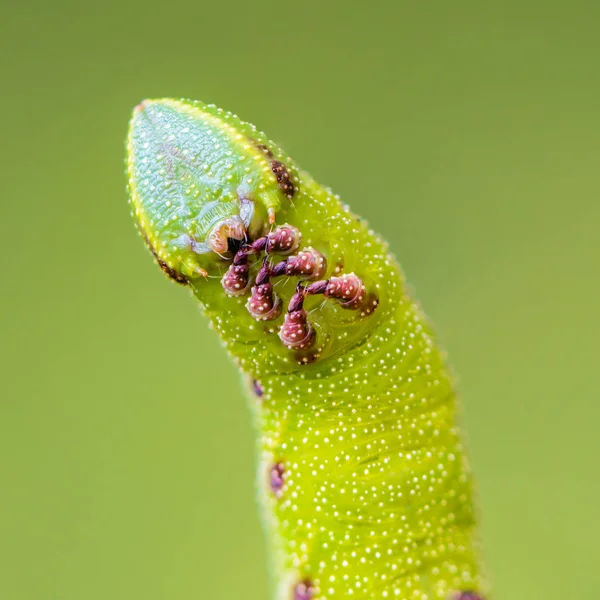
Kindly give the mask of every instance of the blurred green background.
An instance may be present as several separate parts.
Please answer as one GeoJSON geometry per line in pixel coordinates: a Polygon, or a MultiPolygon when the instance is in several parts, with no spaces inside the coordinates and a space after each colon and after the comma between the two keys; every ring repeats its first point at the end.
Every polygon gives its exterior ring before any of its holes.
{"type": "Polygon", "coordinates": [[[593,1],[387,1],[209,2],[198,0],[17,3],[2,2],[0,57],[0,241],[3,259],[0,322],[0,599],[5,600],[176,600],[180,599],[267,600],[268,589],[264,543],[254,500],[254,445],[250,419],[235,371],[187,293],[164,279],[133,229],[126,200],[122,145],[131,108],[144,97],[183,96],[217,103],[256,123],[389,239],[448,350],[461,380],[464,410],[480,492],[486,553],[498,600],[557,600],[599,597],[600,492],[599,317],[600,3],[593,1]]]}

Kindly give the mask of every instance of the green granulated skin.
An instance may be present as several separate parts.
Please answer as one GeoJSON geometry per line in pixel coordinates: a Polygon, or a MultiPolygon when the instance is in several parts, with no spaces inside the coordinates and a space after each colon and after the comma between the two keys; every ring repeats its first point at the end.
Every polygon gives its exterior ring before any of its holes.
{"type": "MultiPolygon", "coordinates": [[[[432,331],[418,304],[406,293],[403,274],[385,243],[327,189],[319,185],[257,129],[220,109],[196,102],[161,100],[144,102],[134,112],[128,142],[128,168],[132,208],[138,227],[165,272],[190,287],[247,381],[257,433],[259,456],[258,488],[270,544],[276,600],[341,599],[454,599],[467,590],[482,597],[488,591],[480,573],[471,475],[456,421],[456,399],[452,380],[432,331]],[[312,247],[327,257],[326,277],[354,272],[365,283],[369,310],[352,311],[320,296],[306,298],[305,307],[318,336],[315,348],[299,353],[284,347],[277,334],[283,320],[255,321],[244,306],[248,297],[229,298],[219,282],[231,262],[231,255],[218,255],[205,246],[211,230],[231,216],[242,217],[250,238],[255,239],[276,225],[291,224],[303,234],[300,249],[312,247]],[[287,194],[273,172],[273,160],[284,167],[295,190],[287,194]],[[275,489],[270,483],[276,465],[284,485],[275,489]],[[266,219],[270,207],[275,214],[274,226],[266,219]],[[256,386],[264,392],[260,398],[251,390],[256,386]]],[[[273,284],[285,307],[295,290],[297,278],[282,277],[273,284]]],[[[257,257],[252,270],[257,271],[263,259],[257,257]]]]}

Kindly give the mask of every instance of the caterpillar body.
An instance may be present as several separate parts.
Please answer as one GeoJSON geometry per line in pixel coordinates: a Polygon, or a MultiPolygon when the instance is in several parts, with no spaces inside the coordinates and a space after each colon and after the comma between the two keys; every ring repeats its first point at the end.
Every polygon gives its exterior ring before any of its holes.
{"type": "Polygon", "coordinates": [[[216,106],[190,101],[164,99],[145,101],[135,109],[128,134],[128,175],[132,212],[140,232],[159,265],[172,280],[189,287],[245,377],[258,436],[260,498],[271,548],[276,600],[411,599],[482,600],[488,589],[481,572],[471,476],[456,420],[456,395],[443,355],[418,304],[407,293],[402,272],[384,241],[330,191],[316,182],[255,127],[216,106]]]}

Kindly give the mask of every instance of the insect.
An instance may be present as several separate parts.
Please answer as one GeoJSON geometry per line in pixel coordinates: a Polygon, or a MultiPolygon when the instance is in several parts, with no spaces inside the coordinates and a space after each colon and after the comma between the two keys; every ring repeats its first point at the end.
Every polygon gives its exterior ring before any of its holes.
{"type": "Polygon", "coordinates": [[[276,600],[411,599],[482,600],[489,597],[480,566],[471,475],[456,421],[456,396],[444,357],[418,304],[408,295],[400,267],[383,240],[328,189],[320,185],[257,128],[220,108],[192,101],[165,99],[145,101],[134,109],[127,142],[129,187],[132,212],[141,234],[160,267],[172,280],[191,289],[245,378],[258,433],[259,472],[258,489],[272,551],[276,600]]]}

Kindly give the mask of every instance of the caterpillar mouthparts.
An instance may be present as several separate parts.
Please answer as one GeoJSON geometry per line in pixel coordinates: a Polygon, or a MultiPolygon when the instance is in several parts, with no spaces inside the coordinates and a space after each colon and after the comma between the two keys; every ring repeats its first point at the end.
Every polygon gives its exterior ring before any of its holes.
{"type": "Polygon", "coordinates": [[[484,600],[489,587],[481,573],[472,477],[457,422],[455,386],[430,326],[416,301],[407,293],[402,271],[384,241],[330,191],[318,183],[254,126],[217,107],[187,100],[146,100],[135,109],[128,134],[128,174],[132,214],[143,239],[166,276],[191,290],[246,380],[255,420],[260,461],[258,486],[274,567],[277,600],[484,600]]]}

